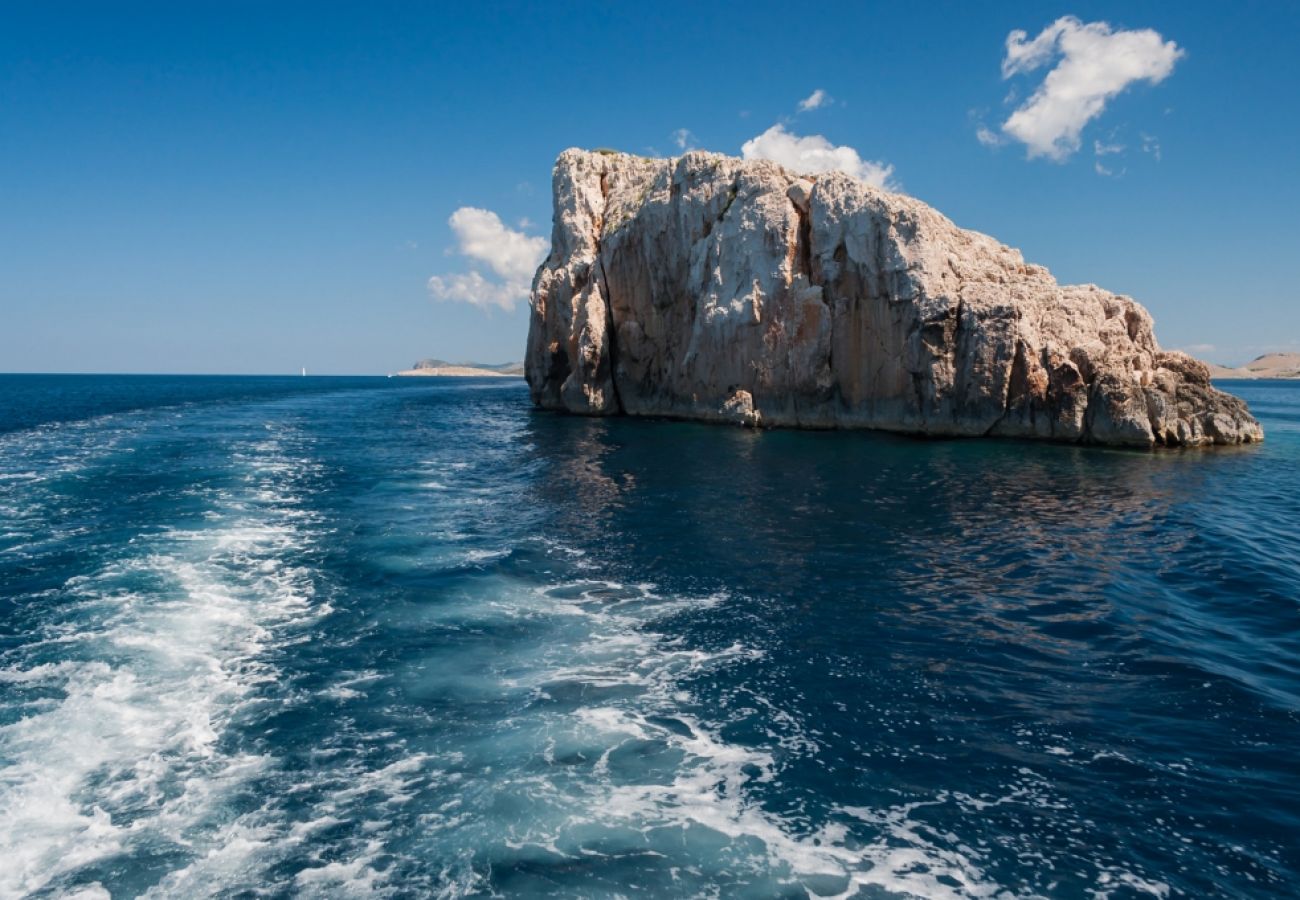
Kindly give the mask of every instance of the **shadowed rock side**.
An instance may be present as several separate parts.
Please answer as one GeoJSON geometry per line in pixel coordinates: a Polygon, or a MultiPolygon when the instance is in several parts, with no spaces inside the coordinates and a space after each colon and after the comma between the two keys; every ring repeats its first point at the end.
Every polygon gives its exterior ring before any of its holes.
{"type": "Polygon", "coordinates": [[[553,248],[535,277],[525,371],[535,404],[582,414],[658,415],[772,426],[879,429],[927,435],[997,435],[1132,446],[1230,444],[1262,440],[1263,432],[1242,401],[1210,387],[1208,367],[1184,354],[1159,349],[1148,313],[1134,301],[1093,286],[1059,286],[1046,270],[987,236],[962,229],[914,198],[877,189],[844,174],[801,177],[774,163],[696,152],[671,160],[568,150],[555,167],[553,248]]]}

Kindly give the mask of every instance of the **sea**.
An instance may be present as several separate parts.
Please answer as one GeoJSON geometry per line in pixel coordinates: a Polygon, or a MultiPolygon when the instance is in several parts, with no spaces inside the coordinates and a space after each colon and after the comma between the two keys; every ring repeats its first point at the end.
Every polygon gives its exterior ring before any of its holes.
{"type": "Polygon", "coordinates": [[[582,418],[534,410],[519,379],[0,375],[0,898],[160,897],[1270,898],[1300,893],[1300,383],[1226,382],[1263,421],[1266,442],[1241,448],[1148,452],[995,440],[926,440],[864,432],[759,431],[670,421],[582,418]]]}

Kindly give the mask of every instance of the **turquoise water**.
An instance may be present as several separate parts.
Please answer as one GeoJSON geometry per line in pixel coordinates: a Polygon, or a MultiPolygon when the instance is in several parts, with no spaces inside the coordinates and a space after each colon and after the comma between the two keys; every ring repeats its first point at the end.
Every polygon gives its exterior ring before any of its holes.
{"type": "Polygon", "coordinates": [[[1272,897],[1296,891],[1300,800],[1300,384],[1234,383],[1266,426],[1267,442],[1238,450],[1151,454],[995,441],[922,441],[861,433],[764,432],[669,422],[584,419],[534,412],[516,380],[0,376],[0,896],[157,896],[1272,897]]]}

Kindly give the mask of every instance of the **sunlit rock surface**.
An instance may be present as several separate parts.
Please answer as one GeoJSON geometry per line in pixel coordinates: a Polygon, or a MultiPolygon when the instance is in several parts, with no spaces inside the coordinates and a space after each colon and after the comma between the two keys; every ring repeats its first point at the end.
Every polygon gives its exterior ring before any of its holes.
{"type": "Polygon", "coordinates": [[[1091,285],[1062,286],[1044,269],[986,235],[962,229],[920,200],[876,188],[841,173],[804,177],[773,163],[694,152],[672,160],[569,149],[555,166],[553,248],[535,277],[525,370],[533,400],[542,407],[584,414],[658,415],[756,425],[822,428],[872,428],[927,435],[995,435],[1132,446],[1232,444],[1261,440],[1264,433],[1241,400],[1210,387],[1208,367],[1184,354],[1159,349],[1148,312],[1134,301],[1091,285]]]}

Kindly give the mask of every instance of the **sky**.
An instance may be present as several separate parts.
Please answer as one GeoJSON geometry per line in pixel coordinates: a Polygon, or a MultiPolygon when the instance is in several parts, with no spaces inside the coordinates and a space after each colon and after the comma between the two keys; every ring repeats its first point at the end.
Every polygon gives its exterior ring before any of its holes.
{"type": "Polygon", "coordinates": [[[503,363],[523,357],[530,273],[549,245],[551,168],[559,151],[572,146],[671,156],[692,148],[770,158],[812,171],[838,168],[923,199],[959,224],[996,236],[1067,283],[1090,282],[1135,297],[1152,312],[1161,344],[1232,365],[1273,350],[1300,350],[1300,3],[814,3],[573,4],[168,2],[155,4],[0,0],[0,371],[357,374],[394,372],[423,357],[503,363]]]}

